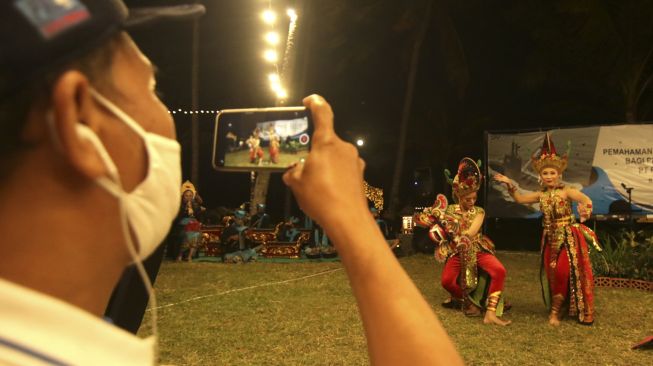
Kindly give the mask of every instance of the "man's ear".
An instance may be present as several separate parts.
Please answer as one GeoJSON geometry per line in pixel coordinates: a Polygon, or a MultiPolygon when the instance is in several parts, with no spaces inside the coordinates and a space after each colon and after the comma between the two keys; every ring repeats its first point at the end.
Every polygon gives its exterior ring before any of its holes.
{"type": "Polygon", "coordinates": [[[73,168],[83,175],[91,179],[107,175],[108,170],[93,144],[86,138],[78,132],[79,124],[83,124],[97,135],[100,126],[104,115],[98,108],[90,93],[90,85],[86,76],[78,71],[72,70],[64,73],[58,78],[53,87],[51,97],[52,114],[51,119],[53,138],[60,140],[56,144],[60,145],[61,152],[73,168]]]}

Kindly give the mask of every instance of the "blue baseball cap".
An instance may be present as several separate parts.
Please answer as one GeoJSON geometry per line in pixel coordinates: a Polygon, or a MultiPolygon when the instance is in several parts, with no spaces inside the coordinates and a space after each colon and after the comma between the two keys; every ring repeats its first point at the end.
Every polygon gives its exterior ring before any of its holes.
{"type": "Polygon", "coordinates": [[[204,5],[196,4],[128,9],[122,0],[1,0],[0,5],[0,100],[19,90],[25,85],[50,71],[54,70],[100,46],[112,36],[122,30],[130,30],[166,20],[196,18],[205,12],[204,5]]]}

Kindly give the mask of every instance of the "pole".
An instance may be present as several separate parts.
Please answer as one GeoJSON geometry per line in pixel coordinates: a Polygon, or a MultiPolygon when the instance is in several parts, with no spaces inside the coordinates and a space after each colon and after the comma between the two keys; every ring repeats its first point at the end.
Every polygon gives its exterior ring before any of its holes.
{"type": "Polygon", "coordinates": [[[192,41],[192,57],[191,80],[191,108],[194,113],[191,116],[191,144],[192,148],[191,159],[191,180],[195,185],[198,190],[199,188],[199,151],[200,147],[199,130],[199,117],[196,112],[198,108],[199,100],[199,22],[196,18],[193,22],[192,41]]]}

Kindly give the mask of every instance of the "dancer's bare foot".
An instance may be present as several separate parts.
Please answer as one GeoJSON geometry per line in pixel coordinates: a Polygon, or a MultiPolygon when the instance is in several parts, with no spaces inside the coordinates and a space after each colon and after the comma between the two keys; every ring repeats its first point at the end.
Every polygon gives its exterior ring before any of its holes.
{"type": "Polygon", "coordinates": [[[563,294],[557,294],[552,297],[551,309],[549,317],[549,324],[553,326],[560,326],[560,319],[561,309],[565,299],[563,294]]]}
{"type": "Polygon", "coordinates": [[[493,324],[502,326],[506,326],[512,323],[510,320],[503,320],[497,317],[495,312],[493,311],[486,311],[483,321],[484,324],[493,324]]]}
{"type": "Polygon", "coordinates": [[[472,303],[468,303],[465,307],[463,311],[464,315],[468,316],[469,317],[477,317],[482,315],[482,313],[481,309],[472,303]]]}

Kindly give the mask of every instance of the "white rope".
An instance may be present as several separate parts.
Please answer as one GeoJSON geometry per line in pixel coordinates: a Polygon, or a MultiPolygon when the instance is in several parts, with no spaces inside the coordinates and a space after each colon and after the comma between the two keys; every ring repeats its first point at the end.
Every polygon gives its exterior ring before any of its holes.
{"type": "Polygon", "coordinates": [[[233,289],[214,294],[199,296],[191,298],[175,303],[167,304],[152,308],[148,308],[147,311],[154,309],[159,309],[171,307],[178,305],[211,297],[220,296],[232,293],[259,288],[283,284],[302,280],[335,272],[343,270],[343,268],[338,268],[336,269],[330,270],[317,273],[297,278],[280,281],[265,283],[256,285],[233,289]]]}

